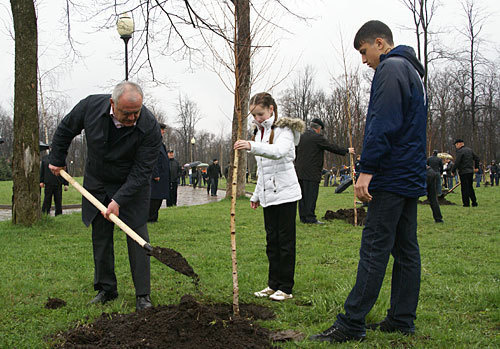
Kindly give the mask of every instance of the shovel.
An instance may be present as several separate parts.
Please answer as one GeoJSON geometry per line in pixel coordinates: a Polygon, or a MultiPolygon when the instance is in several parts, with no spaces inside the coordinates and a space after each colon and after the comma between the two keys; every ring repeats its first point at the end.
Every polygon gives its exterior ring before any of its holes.
{"type": "MultiPolygon", "coordinates": [[[[192,278],[195,284],[198,284],[199,278],[187,261],[180,253],[172,249],[152,246],[141,237],[118,217],[112,213],[109,216],[110,220],[114,223],[128,235],[133,240],[146,250],[147,254],[154,257],[164,264],[176,271],[192,278]]],[[[59,174],[66,180],[101,212],[106,212],[107,208],[89,192],[71,177],[66,171],[61,169],[59,174]]]]}

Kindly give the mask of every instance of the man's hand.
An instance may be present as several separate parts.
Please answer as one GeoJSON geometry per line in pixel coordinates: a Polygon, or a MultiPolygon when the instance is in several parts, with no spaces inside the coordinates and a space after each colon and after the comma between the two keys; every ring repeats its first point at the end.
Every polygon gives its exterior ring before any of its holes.
{"type": "Polygon", "coordinates": [[[260,206],[260,202],[259,201],[255,202],[251,202],[253,201],[250,202],[251,206],[252,209],[256,209],[260,206]]]}
{"type": "Polygon", "coordinates": [[[68,186],[66,185],[64,185],[64,191],[68,191],[68,186]]]}
{"type": "Polygon", "coordinates": [[[40,188],[44,188],[44,183],[42,183],[44,182],[40,183],[40,188]]]}
{"type": "Polygon", "coordinates": [[[371,201],[372,197],[368,191],[369,184],[373,176],[372,174],[362,173],[361,173],[354,187],[356,196],[362,201],[365,202],[371,201]]]}
{"type": "Polygon", "coordinates": [[[160,179],[160,177],[157,177],[153,178],[154,180],[158,182],[160,179]]]}
{"type": "Polygon", "coordinates": [[[352,146],[352,148],[348,148],[350,154],[355,154],[355,150],[352,146]]]}
{"type": "Polygon", "coordinates": [[[58,176],[60,175],[60,171],[61,169],[65,169],[65,167],[59,167],[49,164],[49,169],[54,175],[58,176]]]}
{"type": "Polygon", "coordinates": [[[113,199],[108,206],[106,212],[102,212],[102,214],[107,220],[111,221],[109,217],[109,216],[112,212],[115,216],[119,217],[119,207],[120,207],[113,199]]]}

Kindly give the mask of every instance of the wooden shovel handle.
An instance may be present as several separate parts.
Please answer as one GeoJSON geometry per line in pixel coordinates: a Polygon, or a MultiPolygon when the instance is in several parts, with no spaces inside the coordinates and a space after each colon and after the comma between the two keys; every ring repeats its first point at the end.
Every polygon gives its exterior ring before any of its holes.
{"type": "MultiPolygon", "coordinates": [[[[66,180],[99,210],[102,212],[107,212],[107,207],[105,206],[90,193],[71,177],[66,171],[61,169],[59,174],[66,180]]],[[[117,225],[131,238],[135,241],[142,247],[149,251],[153,250],[152,249],[151,245],[142,238],[119,218],[115,215],[112,212],[109,216],[110,220],[117,225]]]]}

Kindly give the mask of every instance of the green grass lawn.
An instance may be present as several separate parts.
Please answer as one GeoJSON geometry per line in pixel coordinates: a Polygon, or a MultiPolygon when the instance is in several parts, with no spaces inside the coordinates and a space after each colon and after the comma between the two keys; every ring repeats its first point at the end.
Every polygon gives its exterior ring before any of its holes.
{"type": "MultiPolygon", "coordinates": [[[[346,343],[338,347],[453,348],[500,347],[500,260],[499,255],[500,187],[476,189],[479,204],[478,208],[462,208],[459,193],[446,197],[458,205],[441,207],[445,224],[434,224],[429,206],[419,206],[418,230],[422,259],[422,283],[416,323],[417,333],[413,337],[369,331],[364,343],[346,343]]],[[[2,259],[0,266],[0,348],[37,348],[48,346],[47,338],[78,323],[90,322],[103,312],[133,312],[135,308],[134,291],[130,274],[124,233],[115,231],[116,269],[120,296],[117,300],[104,306],[88,306],[87,302],[96,294],[93,288],[93,262],[90,230],[83,226],[79,213],[46,218],[31,228],[14,226],[9,222],[0,222],[0,252],[2,259]],[[67,306],[54,310],[44,309],[48,296],[66,300],[67,306]]],[[[338,312],[343,309],[343,303],[355,280],[361,229],[339,221],[329,222],[323,226],[297,225],[297,251],[296,282],[293,300],[277,303],[254,298],[252,293],[266,286],[267,268],[262,209],[250,210],[248,199],[239,199],[237,207],[237,232],[240,302],[252,302],[269,306],[276,312],[276,319],[259,323],[271,329],[294,329],[310,335],[329,327],[338,312]]],[[[152,297],[154,305],[177,303],[182,295],[190,293],[205,302],[232,302],[232,294],[229,221],[229,200],[210,204],[190,207],[178,207],[160,210],[159,223],[149,226],[152,245],[172,248],[182,253],[200,276],[202,294],[198,294],[190,280],[152,259],[152,297]]],[[[334,194],[334,188],[321,187],[316,212],[321,218],[328,209],[350,208],[353,200],[352,187],[342,194],[334,194]]],[[[381,321],[388,307],[390,294],[390,266],[379,299],[366,320],[381,321]]],[[[323,348],[329,345],[306,341],[283,344],[285,348],[323,348]]],[[[7,186],[0,186],[1,203],[5,202],[7,186]]]]}

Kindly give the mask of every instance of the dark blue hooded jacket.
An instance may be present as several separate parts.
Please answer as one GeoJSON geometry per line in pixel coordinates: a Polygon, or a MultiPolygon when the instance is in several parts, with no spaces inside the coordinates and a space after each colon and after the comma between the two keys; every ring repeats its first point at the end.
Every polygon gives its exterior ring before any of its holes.
{"type": "Polygon", "coordinates": [[[421,78],[424,74],[424,69],[416,57],[414,50],[410,47],[401,45],[394,48],[386,55],[381,55],[372,83],[368,111],[366,121],[364,141],[360,164],[360,172],[374,175],[369,186],[369,191],[388,191],[407,197],[418,197],[426,194],[426,151],[427,98],[421,78]]]}

